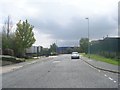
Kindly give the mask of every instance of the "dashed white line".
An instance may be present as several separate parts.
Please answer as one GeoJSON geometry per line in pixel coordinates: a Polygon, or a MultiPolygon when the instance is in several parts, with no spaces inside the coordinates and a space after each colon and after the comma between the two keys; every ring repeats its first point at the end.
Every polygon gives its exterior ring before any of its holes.
{"type": "MultiPolygon", "coordinates": [[[[111,82],[113,80],[110,76],[109,78],[105,73],[104,75],[106,78],[107,76],[109,80],[110,78],[111,82]]],[[[95,68],[90,65],[89,66],[94,69],[95,69],[99,72],[101,71],[95,68]]],[[[116,83],[115,79],[113,82],[116,83]]],[[[105,72],[105,71],[104,70],[104,72],[105,72]]],[[[119,85],[120,85],[120,84],[119,83],[119,85]]]]}
{"type": "Polygon", "coordinates": [[[53,63],[57,63],[61,61],[53,61],[53,63]]]}
{"type": "Polygon", "coordinates": [[[106,73],[104,76],[107,77],[106,73]]]}
{"type": "MultiPolygon", "coordinates": [[[[111,82],[113,80],[110,76],[109,78],[105,73],[104,75],[106,78],[107,76],[109,80],[110,78],[111,82]]],[[[115,83],[118,82],[114,80],[113,82],[115,83]]]]}
{"type": "Polygon", "coordinates": [[[110,77],[109,78],[110,80],[114,80],[110,77]]]}

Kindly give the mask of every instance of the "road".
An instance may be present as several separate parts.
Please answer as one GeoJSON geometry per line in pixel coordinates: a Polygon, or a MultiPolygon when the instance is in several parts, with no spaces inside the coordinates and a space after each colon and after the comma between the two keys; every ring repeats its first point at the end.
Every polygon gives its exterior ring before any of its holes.
{"type": "Polygon", "coordinates": [[[2,75],[2,83],[3,88],[117,88],[118,86],[118,75],[113,73],[98,70],[94,68],[93,68],[83,61],[84,60],[78,59],[72,59],[71,61],[70,55],[66,55],[60,55],[54,58],[49,58],[51,59],[44,62],[39,62],[29,65],[26,66],[19,69],[2,75]]]}

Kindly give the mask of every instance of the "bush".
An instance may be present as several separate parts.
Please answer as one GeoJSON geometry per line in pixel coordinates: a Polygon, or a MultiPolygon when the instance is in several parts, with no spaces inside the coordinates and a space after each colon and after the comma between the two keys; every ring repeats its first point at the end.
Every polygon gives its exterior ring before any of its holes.
{"type": "Polygon", "coordinates": [[[14,56],[14,51],[12,49],[6,48],[8,49],[3,50],[3,55],[7,55],[14,56]]]}
{"type": "Polygon", "coordinates": [[[33,57],[31,56],[26,55],[24,58],[27,59],[31,59],[33,57]]]}
{"type": "Polygon", "coordinates": [[[0,61],[2,64],[2,66],[9,65],[17,63],[24,62],[26,60],[19,58],[15,58],[17,57],[3,55],[2,58],[2,60],[0,61]]]}
{"type": "Polygon", "coordinates": [[[33,57],[37,57],[37,54],[32,54],[33,57]]]}
{"type": "Polygon", "coordinates": [[[57,55],[57,53],[55,52],[51,52],[51,55],[57,55]]]}
{"type": "Polygon", "coordinates": [[[22,62],[22,60],[16,60],[16,57],[10,56],[2,56],[2,61],[8,61],[16,63],[22,62]]]}

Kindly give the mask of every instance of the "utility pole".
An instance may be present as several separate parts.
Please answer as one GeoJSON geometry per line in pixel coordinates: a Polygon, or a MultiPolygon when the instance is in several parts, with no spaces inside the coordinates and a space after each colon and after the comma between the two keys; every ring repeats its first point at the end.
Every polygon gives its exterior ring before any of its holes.
{"type": "Polygon", "coordinates": [[[56,41],[56,55],[57,53],[57,39],[56,41]]]}
{"type": "Polygon", "coordinates": [[[90,59],[90,49],[89,38],[90,38],[89,35],[89,18],[84,18],[88,20],[88,53],[90,59]]]}

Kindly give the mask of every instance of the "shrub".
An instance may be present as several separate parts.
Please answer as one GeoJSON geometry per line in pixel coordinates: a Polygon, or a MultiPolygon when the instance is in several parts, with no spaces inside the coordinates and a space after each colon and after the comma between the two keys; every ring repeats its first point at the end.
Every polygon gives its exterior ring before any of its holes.
{"type": "Polygon", "coordinates": [[[11,49],[8,48],[3,50],[3,55],[7,55],[14,56],[14,51],[11,49]]]}
{"type": "Polygon", "coordinates": [[[37,54],[34,54],[31,56],[36,57],[37,57],[37,54]]]}
{"type": "Polygon", "coordinates": [[[8,61],[16,63],[22,62],[22,60],[16,60],[16,57],[10,56],[2,56],[2,61],[8,61]]]}
{"type": "Polygon", "coordinates": [[[31,56],[26,55],[24,58],[27,59],[31,59],[33,57],[31,56]]]}

